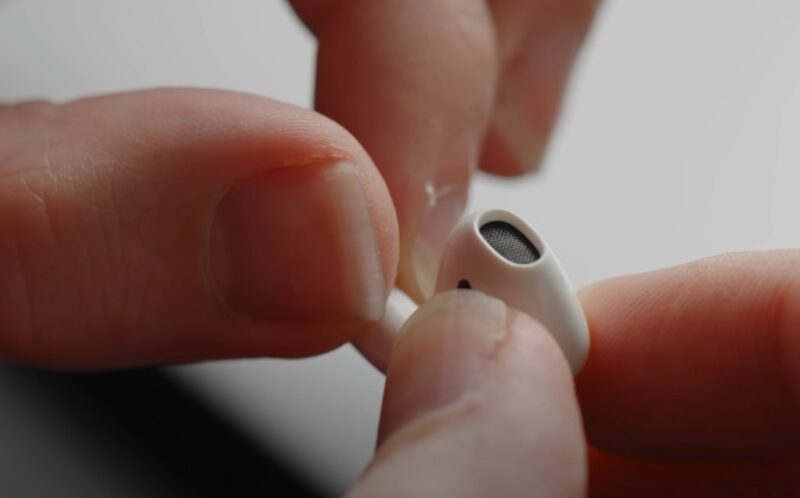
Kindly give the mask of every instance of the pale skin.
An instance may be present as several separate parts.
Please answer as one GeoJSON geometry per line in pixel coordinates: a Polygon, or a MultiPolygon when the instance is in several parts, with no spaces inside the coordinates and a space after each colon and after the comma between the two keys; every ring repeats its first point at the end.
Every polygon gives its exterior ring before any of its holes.
{"type": "MultiPolygon", "coordinates": [[[[597,8],[591,0],[292,1],[292,5],[320,42],[314,112],[260,97],[217,90],[159,89],[90,98],[68,103],[10,103],[0,106],[0,358],[53,368],[97,369],[252,356],[298,357],[326,352],[349,341],[382,312],[382,298],[395,283],[419,300],[428,294],[431,271],[446,233],[460,215],[471,175],[477,168],[514,176],[537,168],[552,127],[573,59],[597,8]]],[[[376,458],[350,493],[357,496],[791,496],[800,489],[800,250],[720,256],[675,268],[600,282],[580,292],[593,337],[588,363],[574,382],[556,344],[536,321],[479,292],[453,291],[426,302],[405,328],[389,364],[376,458]]]]}

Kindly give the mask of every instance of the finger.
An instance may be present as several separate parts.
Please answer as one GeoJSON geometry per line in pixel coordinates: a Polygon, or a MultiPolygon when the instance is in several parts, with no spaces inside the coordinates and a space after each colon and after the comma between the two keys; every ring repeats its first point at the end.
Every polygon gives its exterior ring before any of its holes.
{"type": "Polygon", "coordinates": [[[365,321],[379,318],[395,272],[396,219],[384,183],[365,153],[345,130],[317,114],[256,96],[201,90],[159,90],[83,100],[62,106],[44,104],[5,108],[0,116],[0,357],[66,367],[100,367],[245,355],[302,355],[324,351],[347,341],[365,321]]]}
{"type": "Polygon", "coordinates": [[[378,454],[353,492],[352,496],[529,496],[533,493],[543,496],[582,496],[585,486],[584,442],[569,369],[555,342],[541,326],[525,315],[507,308],[501,301],[473,291],[453,291],[435,297],[422,306],[408,321],[390,359],[380,425],[378,454]]]}
{"type": "Polygon", "coordinates": [[[599,0],[569,0],[556,2],[549,0],[490,0],[490,5],[497,30],[501,69],[496,104],[484,144],[481,161],[481,169],[500,174],[519,174],[538,168],[556,121],[561,102],[574,61],[593,19],[599,0]]]}
{"type": "Polygon", "coordinates": [[[294,7],[319,40],[315,108],[345,126],[366,148],[386,180],[399,216],[401,243],[399,284],[416,300],[432,294],[439,259],[448,233],[462,215],[470,176],[477,167],[481,144],[494,100],[496,73],[495,41],[490,12],[482,0],[462,0],[410,1],[404,0],[319,2],[303,0],[293,0],[294,7]]]}
{"type": "Polygon", "coordinates": [[[800,455],[800,270],[800,250],[726,255],[665,270],[616,279],[591,286],[581,295],[590,326],[593,346],[586,366],[576,381],[589,441],[603,450],[630,455],[679,458],[800,455]]]}
{"type": "Polygon", "coordinates": [[[589,496],[593,498],[660,497],[689,498],[696,497],[759,498],[797,496],[800,491],[800,460],[690,461],[654,461],[626,459],[589,449],[589,496]]]}

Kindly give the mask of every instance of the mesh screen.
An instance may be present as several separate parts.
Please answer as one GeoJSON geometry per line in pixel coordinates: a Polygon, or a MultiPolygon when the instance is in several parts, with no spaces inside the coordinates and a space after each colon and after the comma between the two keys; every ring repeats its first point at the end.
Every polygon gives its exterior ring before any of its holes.
{"type": "Polygon", "coordinates": [[[533,244],[516,228],[512,225],[508,223],[500,221],[492,221],[481,226],[479,230],[483,238],[501,255],[509,261],[519,264],[529,264],[534,262],[540,258],[541,254],[533,244]]]}

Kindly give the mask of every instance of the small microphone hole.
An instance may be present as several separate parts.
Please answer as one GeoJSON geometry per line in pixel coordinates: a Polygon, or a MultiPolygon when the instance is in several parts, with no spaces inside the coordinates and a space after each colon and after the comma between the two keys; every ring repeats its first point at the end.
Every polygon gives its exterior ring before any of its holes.
{"type": "Polygon", "coordinates": [[[464,279],[462,279],[458,282],[457,287],[459,289],[471,289],[471,286],[468,280],[464,279]]]}

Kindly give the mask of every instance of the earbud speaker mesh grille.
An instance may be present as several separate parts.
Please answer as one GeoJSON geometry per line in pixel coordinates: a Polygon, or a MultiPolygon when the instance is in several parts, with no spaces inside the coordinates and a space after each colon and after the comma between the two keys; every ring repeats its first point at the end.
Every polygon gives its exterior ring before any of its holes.
{"type": "Polygon", "coordinates": [[[492,221],[481,226],[479,230],[481,235],[489,244],[493,248],[503,257],[512,262],[519,264],[529,264],[534,262],[541,257],[539,250],[515,227],[508,223],[500,221],[492,221]]]}

